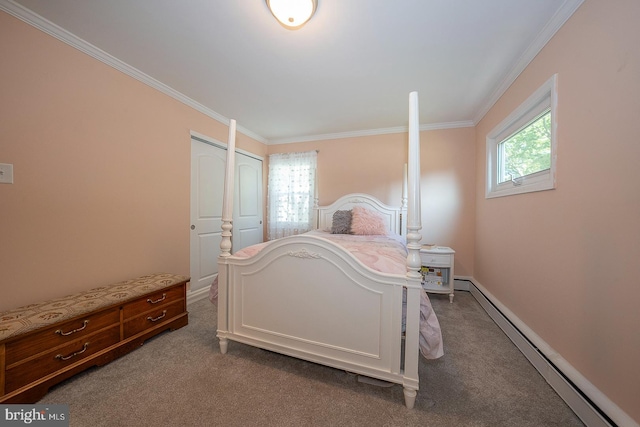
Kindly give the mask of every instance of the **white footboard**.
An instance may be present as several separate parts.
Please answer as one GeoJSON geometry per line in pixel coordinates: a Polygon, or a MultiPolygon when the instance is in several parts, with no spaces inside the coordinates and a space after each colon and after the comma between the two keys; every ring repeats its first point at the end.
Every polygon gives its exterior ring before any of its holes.
{"type": "Polygon", "coordinates": [[[319,209],[319,225],[327,228],[336,209],[348,209],[355,204],[365,204],[385,217],[388,229],[406,235],[408,253],[406,275],[400,276],[379,274],[365,266],[344,249],[322,238],[309,236],[294,236],[270,242],[256,257],[240,258],[231,255],[234,182],[235,120],[230,120],[223,203],[221,253],[218,259],[218,336],[222,353],[227,353],[228,339],[403,385],[406,406],[413,408],[418,387],[418,349],[421,287],[420,282],[420,149],[417,92],[411,92],[409,98],[409,154],[402,209],[391,208],[364,194],[348,195],[325,209],[319,209]],[[403,354],[402,347],[403,288],[406,288],[406,327],[403,354]],[[406,207],[407,219],[402,218],[406,207]]]}
{"type": "Polygon", "coordinates": [[[228,339],[260,347],[307,360],[404,385],[413,390],[417,389],[417,378],[405,376],[401,369],[402,323],[402,303],[403,287],[408,284],[405,276],[379,274],[363,265],[347,251],[324,239],[310,236],[294,236],[272,242],[255,257],[242,259],[234,257],[227,258],[227,278],[219,277],[219,307],[226,305],[226,313],[220,313],[218,336],[225,346],[228,339]]]}

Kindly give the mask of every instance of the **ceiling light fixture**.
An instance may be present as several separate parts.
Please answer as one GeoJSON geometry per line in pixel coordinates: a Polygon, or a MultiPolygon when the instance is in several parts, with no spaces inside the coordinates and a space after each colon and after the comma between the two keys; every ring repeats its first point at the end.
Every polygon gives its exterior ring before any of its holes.
{"type": "Polygon", "coordinates": [[[271,12],[278,21],[286,28],[292,30],[296,30],[300,28],[312,17],[316,10],[317,6],[317,0],[266,0],[266,3],[271,12]]]}

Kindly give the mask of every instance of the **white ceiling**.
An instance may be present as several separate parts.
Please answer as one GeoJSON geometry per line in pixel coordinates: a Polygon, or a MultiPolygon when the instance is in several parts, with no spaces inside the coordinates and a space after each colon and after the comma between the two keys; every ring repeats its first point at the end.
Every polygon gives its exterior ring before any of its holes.
{"type": "Polygon", "coordinates": [[[224,122],[236,118],[239,130],[267,144],[406,130],[409,91],[420,92],[420,122],[423,128],[474,126],[583,0],[319,0],[316,15],[301,29],[293,32],[282,27],[269,12],[263,0],[0,0],[0,7],[88,53],[224,122]]]}

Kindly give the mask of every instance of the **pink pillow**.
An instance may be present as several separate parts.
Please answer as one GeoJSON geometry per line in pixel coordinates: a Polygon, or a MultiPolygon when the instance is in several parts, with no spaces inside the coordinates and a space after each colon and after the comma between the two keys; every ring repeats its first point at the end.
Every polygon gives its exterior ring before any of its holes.
{"type": "Polygon", "coordinates": [[[387,235],[387,228],[385,225],[383,217],[376,212],[359,206],[352,207],[352,215],[351,230],[352,234],[361,235],[387,235]]]}

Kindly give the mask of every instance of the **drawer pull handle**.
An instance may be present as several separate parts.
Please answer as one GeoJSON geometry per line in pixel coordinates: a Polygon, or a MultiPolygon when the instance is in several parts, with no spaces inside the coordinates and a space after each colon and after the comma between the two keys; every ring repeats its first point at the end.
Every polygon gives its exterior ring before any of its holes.
{"type": "Polygon", "coordinates": [[[64,356],[61,354],[56,355],[55,358],[64,361],[68,360],[74,357],[83,353],[87,350],[89,343],[90,342],[86,342],[84,345],[82,350],[73,353],[67,356],[64,356]]]}
{"type": "Polygon", "coordinates": [[[165,317],[166,316],[167,310],[163,310],[162,314],[159,316],[155,318],[151,317],[152,316],[147,317],[147,320],[150,320],[151,322],[155,322],[165,317]]]}
{"type": "Polygon", "coordinates": [[[63,336],[67,336],[80,331],[84,330],[89,322],[89,320],[84,320],[83,325],[82,327],[73,330],[68,332],[64,332],[60,329],[55,331],[55,333],[60,335],[63,336]]]}
{"type": "Polygon", "coordinates": [[[165,294],[167,293],[163,293],[161,298],[157,300],[155,300],[147,299],[147,302],[152,304],[156,304],[165,300],[167,295],[165,294]]]}

